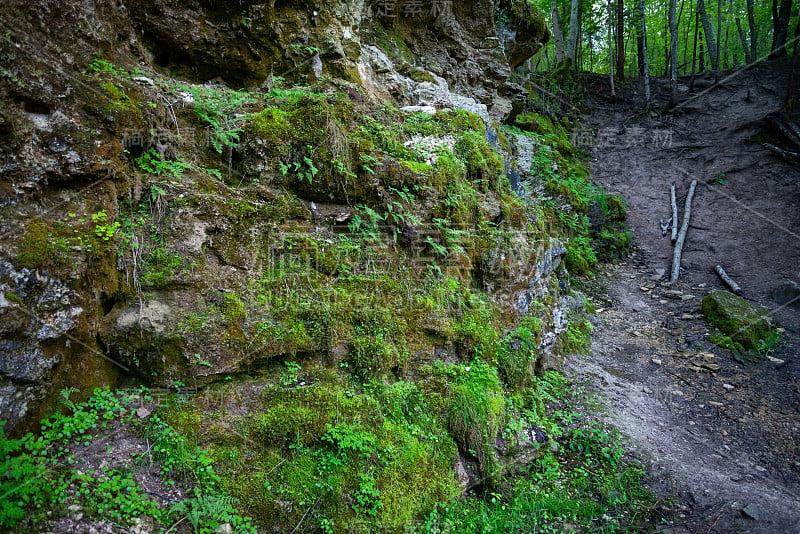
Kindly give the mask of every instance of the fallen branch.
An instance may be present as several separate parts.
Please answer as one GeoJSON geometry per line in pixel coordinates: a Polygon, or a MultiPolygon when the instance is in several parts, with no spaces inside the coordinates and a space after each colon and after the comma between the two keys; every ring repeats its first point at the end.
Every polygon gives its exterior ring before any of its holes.
{"type": "Polygon", "coordinates": [[[687,232],[688,232],[691,210],[692,201],[698,180],[693,180],[691,183],[685,206],[684,217],[681,229],[676,240],[670,281],[674,283],[678,280],[680,268],[681,255],[687,232]]]}
{"type": "Polygon", "coordinates": [[[671,242],[674,244],[677,238],[678,226],[678,211],[676,197],[676,190],[674,182],[671,186],[671,191],[672,225],[671,242]]]}
{"type": "Polygon", "coordinates": [[[738,295],[742,293],[741,287],[733,280],[729,276],[725,271],[721,265],[716,265],[715,271],[724,283],[730,288],[732,292],[738,295]]]}
{"type": "Polygon", "coordinates": [[[800,154],[794,152],[788,151],[769,143],[761,143],[764,147],[774,152],[782,157],[788,162],[797,165],[798,163],[798,158],[800,158],[800,154]]]}
{"type": "Polygon", "coordinates": [[[784,135],[786,139],[790,141],[795,147],[800,147],[800,137],[795,133],[795,129],[785,122],[778,117],[771,115],[768,118],[768,122],[772,125],[784,135]]]}

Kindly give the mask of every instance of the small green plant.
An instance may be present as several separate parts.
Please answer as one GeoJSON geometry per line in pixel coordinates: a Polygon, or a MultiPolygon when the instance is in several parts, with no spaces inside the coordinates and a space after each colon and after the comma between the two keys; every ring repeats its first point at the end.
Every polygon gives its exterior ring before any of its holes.
{"type": "Polygon", "coordinates": [[[60,394],[62,398],[60,403],[73,411],[75,411],[77,408],[74,402],[70,400],[71,394],[80,392],[79,388],[69,387],[61,390],[60,394]]]}
{"type": "Polygon", "coordinates": [[[91,218],[95,225],[94,231],[96,236],[104,241],[108,241],[114,238],[121,225],[121,223],[117,221],[110,223],[108,221],[108,216],[106,210],[99,211],[101,212],[93,214],[91,218]]]}
{"type": "Polygon", "coordinates": [[[319,170],[314,164],[312,159],[307,156],[302,156],[302,163],[295,161],[288,164],[281,162],[279,164],[280,173],[284,176],[288,176],[290,172],[295,174],[300,180],[305,181],[311,184],[315,176],[318,174],[319,170]]]}
{"type": "Polygon", "coordinates": [[[285,387],[289,387],[297,382],[299,378],[299,373],[302,369],[301,365],[295,362],[289,361],[285,361],[285,368],[282,370],[280,380],[281,385],[285,387]]]}
{"type": "Polygon", "coordinates": [[[192,166],[179,158],[174,160],[165,159],[157,153],[155,149],[151,148],[134,160],[142,169],[152,174],[166,177],[171,179],[172,183],[179,184],[184,172],[192,166]]]}

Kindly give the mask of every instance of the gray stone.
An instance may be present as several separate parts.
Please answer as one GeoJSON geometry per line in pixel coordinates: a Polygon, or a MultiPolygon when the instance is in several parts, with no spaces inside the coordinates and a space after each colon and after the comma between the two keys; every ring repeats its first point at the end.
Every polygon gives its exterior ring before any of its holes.
{"type": "Polygon", "coordinates": [[[759,509],[756,504],[751,503],[744,507],[741,511],[742,515],[749,518],[757,521],[761,519],[761,514],[759,509]]]}
{"type": "Polygon", "coordinates": [[[788,305],[793,305],[800,306],[800,285],[793,281],[785,281],[776,288],[773,292],[773,298],[778,304],[783,306],[788,305]]]}

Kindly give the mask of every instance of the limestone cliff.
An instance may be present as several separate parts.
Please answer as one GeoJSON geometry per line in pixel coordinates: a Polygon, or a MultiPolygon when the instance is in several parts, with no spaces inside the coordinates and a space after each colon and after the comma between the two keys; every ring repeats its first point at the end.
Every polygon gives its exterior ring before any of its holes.
{"type": "MultiPolygon", "coordinates": [[[[308,184],[287,182],[278,171],[283,147],[266,146],[234,116],[251,110],[222,110],[242,144],[220,155],[226,186],[261,183],[258,199],[237,199],[241,206],[230,206],[228,200],[192,199],[200,193],[184,182],[179,191],[148,183],[135,160],[151,149],[168,150],[167,159],[178,157],[192,144],[190,158],[203,163],[216,159],[212,147],[196,148],[203,127],[219,126],[203,121],[192,91],[171,91],[163,83],[181,80],[188,87],[244,88],[264,94],[281,85],[314,84],[349,95],[345,105],[366,114],[376,102],[470,110],[486,119],[504,119],[520,89],[508,82],[510,70],[494,17],[505,7],[489,2],[433,2],[420,6],[379,2],[175,2],[137,0],[129,2],[11,2],[3,12],[1,133],[3,234],[0,244],[3,258],[2,401],[3,417],[13,426],[20,418],[37,419],[39,403],[62,387],[110,384],[133,371],[154,383],[189,382],[187,376],[237,372],[242,358],[208,340],[198,341],[178,328],[183,313],[200,310],[226,296],[224,286],[252,279],[259,247],[277,239],[282,222],[258,214],[259,203],[288,202],[292,218],[320,224],[308,201],[339,203],[323,208],[347,219],[358,202],[387,203],[386,185],[374,173],[355,172],[348,186],[341,188],[342,174],[325,169],[308,184]],[[142,285],[139,270],[173,261],[175,269],[142,285]],[[146,195],[158,215],[137,219],[137,205],[146,195]],[[193,355],[216,366],[188,373],[193,355]],[[287,187],[299,196],[287,201],[275,187],[287,187]],[[165,241],[159,246],[141,242],[152,237],[165,241]],[[153,369],[155,360],[166,366],[160,374],[153,369]],[[155,225],[142,234],[146,219],[155,225]]],[[[417,174],[397,163],[383,159],[378,174],[395,175],[402,181],[417,174]]],[[[322,126],[325,135],[346,135],[349,125],[337,119],[322,126]]],[[[542,25],[528,32],[528,54],[546,36],[542,25]]],[[[495,193],[481,203],[496,217],[501,206],[495,193]]],[[[340,114],[341,110],[322,101],[312,112],[340,114]]],[[[535,269],[523,266],[514,283],[524,285],[535,269]]],[[[207,90],[204,106],[218,105],[207,90]]],[[[312,109],[307,101],[296,107],[312,109]]]]}
{"type": "Polygon", "coordinates": [[[543,406],[535,381],[546,369],[559,367],[559,354],[585,341],[588,327],[579,317],[584,301],[569,290],[569,271],[584,275],[596,260],[589,244],[591,204],[607,223],[623,216],[624,207],[592,187],[558,117],[534,114],[530,91],[512,82],[512,71],[549,38],[541,16],[524,1],[422,2],[257,2],[136,0],[105,2],[54,1],[10,2],[1,16],[0,61],[0,412],[14,433],[22,433],[57,408],[58,392],[143,384],[184,400],[159,412],[207,453],[220,477],[218,485],[261,523],[277,530],[301,521],[310,494],[317,498],[319,527],[342,531],[354,524],[397,530],[468,488],[491,485],[533,455],[546,435],[535,425],[543,406]]]}

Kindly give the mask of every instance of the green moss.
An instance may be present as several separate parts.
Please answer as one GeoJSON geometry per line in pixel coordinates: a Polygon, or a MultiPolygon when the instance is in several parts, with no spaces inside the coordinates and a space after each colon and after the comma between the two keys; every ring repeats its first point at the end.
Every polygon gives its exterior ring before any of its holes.
{"type": "Polygon", "coordinates": [[[436,84],[436,78],[429,72],[423,69],[417,68],[412,68],[407,74],[409,78],[419,83],[426,82],[436,84]]]}
{"type": "Polygon", "coordinates": [[[477,459],[482,476],[490,482],[498,476],[495,454],[491,444],[497,434],[505,405],[505,400],[496,369],[477,360],[468,368],[453,387],[450,396],[450,405],[447,418],[448,429],[462,451],[477,459]]]}
{"type": "Polygon", "coordinates": [[[729,336],[723,334],[717,333],[718,334],[713,334],[708,337],[708,340],[712,343],[722,348],[738,353],[745,353],[746,349],[742,345],[741,343],[735,341],[729,336]]]}
{"type": "Polygon", "coordinates": [[[401,166],[405,167],[418,174],[423,174],[428,175],[433,172],[433,166],[425,163],[421,163],[413,161],[408,160],[404,160],[399,162],[401,166]]]}
{"type": "Polygon", "coordinates": [[[385,28],[380,21],[376,21],[372,24],[374,35],[375,43],[392,59],[396,62],[401,62],[414,63],[414,54],[404,40],[402,36],[389,29],[385,28]]]}
{"type": "Polygon", "coordinates": [[[252,428],[264,443],[279,446],[287,446],[293,443],[301,443],[307,445],[320,442],[327,427],[339,414],[337,410],[338,399],[344,395],[344,389],[335,385],[322,383],[308,387],[268,395],[269,403],[267,410],[257,415],[252,428]]]}
{"type": "Polygon", "coordinates": [[[587,320],[584,319],[570,322],[567,331],[560,335],[558,340],[561,350],[566,354],[585,354],[590,350],[591,344],[591,340],[592,324],[587,320]]]}
{"type": "Polygon", "coordinates": [[[33,221],[26,226],[25,233],[18,247],[17,259],[21,265],[30,268],[40,268],[48,265],[52,265],[53,260],[57,257],[55,246],[51,242],[49,237],[50,233],[50,229],[46,223],[42,221],[33,221]]]}
{"type": "Polygon", "coordinates": [[[382,336],[373,337],[371,336],[356,336],[352,341],[352,349],[348,360],[354,373],[362,377],[369,378],[384,375],[390,368],[396,366],[400,359],[398,351],[396,347],[382,336]]]}
{"type": "Polygon", "coordinates": [[[479,358],[487,362],[496,363],[498,356],[501,351],[499,334],[495,326],[497,319],[490,307],[483,303],[478,308],[465,311],[456,331],[466,356],[479,358]]]}
{"type": "Polygon", "coordinates": [[[703,298],[701,307],[706,319],[734,342],[739,344],[747,350],[763,350],[773,346],[779,341],[779,334],[773,330],[772,317],[768,310],[754,305],[728,291],[713,291],[703,298]]]}
{"type": "Polygon", "coordinates": [[[503,160],[492,146],[488,144],[484,136],[476,132],[465,132],[457,142],[455,148],[456,153],[462,158],[466,165],[467,174],[470,180],[476,183],[479,189],[485,192],[491,190],[496,191],[500,189],[500,184],[503,177],[503,160]]]}
{"type": "Polygon", "coordinates": [[[439,503],[450,501],[460,495],[460,489],[454,475],[452,466],[457,456],[457,449],[452,439],[442,432],[430,434],[423,439],[413,434],[413,428],[405,425],[388,423],[383,426],[380,435],[386,448],[393,451],[388,464],[377,479],[380,490],[381,507],[377,522],[382,528],[395,531],[404,530],[415,520],[419,519],[439,503]]]}
{"type": "Polygon", "coordinates": [[[526,386],[533,378],[536,368],[536,363],[538,352],[538,339],[543,327],[541,319],[527,315],[517,328],[508,335],[503,341],[498,360],[498,369],[505,384],[516,389],[520,389],[526,386]]]}
{"type": "Polygon", "coordinates": [[[515,119],[514,123],[517,127],[524,131],[536,133],[542,135],[555,134],[556,130],[550,118],[533,112],[520,113],[515,119]]]}
{"type": "Polygon", "coordinates": [[[251,120],[251,128],[253,133],[261,138],[283,145],[289,144],[291,140],[292,126],[290,123],[291,114],[279,108],[268,108],[253,116],[251,120]]]}
{"type": "Polygon", "coordinates": [[[163,288],[168,286],[179,274],[182,270],[185,262],[181,256],[162,245],[160,245],[151,250],[149,254],[145,257],[140,277],[140,281],[143,287],[148,288],[163,288]]]}
{"type": "Polygon", "coordinates": [[[24,303],[23,299],[14,293],[10,292],[5,292],[4,295],[5,299],[10,302],[13,303],[20,305],[23,305],[24,303]]]}
{"type": "Polygon", "coordinates": [[[224,293],[224,302],[221,311],[224,318],[229,321],[237,321],[246,317],[246,313],[243,302],[241,300],[235,293],[224,293]]]}
{"type": "Polygon", "coordinates": [[[597,257],[591,243],[590,238],[585,235],[577,235],[569,240],[566,245],[567,252],[565,261],[567,267],[571,273],[579,275],[587,276],[591,274],[591,270],[597,262],[597,257]]]}

